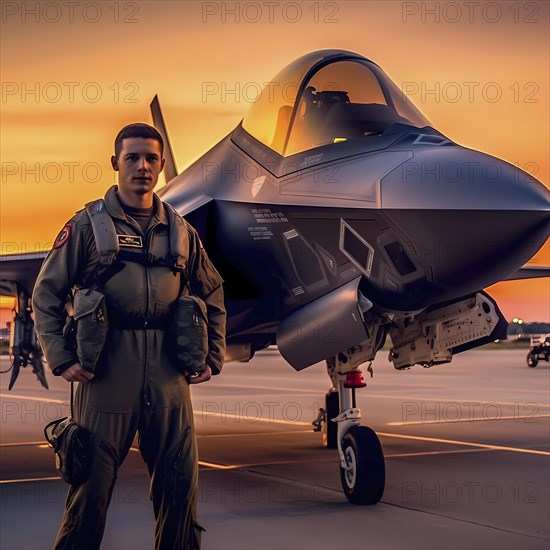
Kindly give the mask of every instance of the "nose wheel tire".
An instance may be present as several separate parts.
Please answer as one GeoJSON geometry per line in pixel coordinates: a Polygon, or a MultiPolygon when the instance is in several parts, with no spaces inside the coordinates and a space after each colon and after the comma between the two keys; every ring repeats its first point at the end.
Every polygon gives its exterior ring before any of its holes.
{"type": "Polygon", "coordinates": [[[342,442],[342,449],[346,463],[346,468],[340,467],[340,474],[343,490],[349,502],[353,504],[364,505],[370,505],[378,503],[383,495],[385,483],[385,467],[383,451],[377,435],[371,428],[364,426],[352,426],[344,436],[342,442]]]}
{"type": "Polygon", "coordinates": [[[337,423],[332,421],[331,419],[339,415],[339,399],[338,392],[328,392],[325,397],[325,420],[322,424],[322,431],[323,443],[326,448],[333,449],[337,449],[337,423]]]}
{"type": "Polygon", "coordinates": [[[538,358],[537,354],[532,354],[534,353],[529,352],[527,356],[527,365],[531,368],[533,368],[537,366],[538,362],[538,358]]]}

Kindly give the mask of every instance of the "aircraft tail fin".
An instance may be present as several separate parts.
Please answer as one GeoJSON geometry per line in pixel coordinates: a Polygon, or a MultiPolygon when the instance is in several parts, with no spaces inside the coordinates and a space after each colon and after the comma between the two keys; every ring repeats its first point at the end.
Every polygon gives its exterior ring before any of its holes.
{"type": "Polygon", "coordinates": [[[512,280],[517,280],[535,278],[550,277],[550,267],[529,266],[521,268],[504,279],[505,281],[512,280]]]}
{"type": "Polygon", "coordinates": [[[175,159],[171,145],[166,128],[157,94],[150,105],[154,125],[161,135],[164,141],[164,155],[166,162],[164,171],[166,182],[167,183],[178,175],[175,159]]]}

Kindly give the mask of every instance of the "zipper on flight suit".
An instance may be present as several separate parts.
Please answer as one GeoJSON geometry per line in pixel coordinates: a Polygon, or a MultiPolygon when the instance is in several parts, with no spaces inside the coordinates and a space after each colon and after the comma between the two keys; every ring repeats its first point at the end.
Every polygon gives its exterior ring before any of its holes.
{"type": "MultiPolygon", "coordinates": [[[[144,346],[144,360],[143,383],[143,398],[144,406],[148,409],[151,405],[151,399],[149,389],[147,383],[147,351],[148,353],[147,340],[148,337],[146,329],[143,334],[145,339],[144,346]]],[[[157,223],[153,223],[153,225],[150,225],[143,234],[145,246],[144,253],[149,253],[152,236],[157,223]]],[[[148,268],[146,264],[144,267],[145,277],[146,301],[146,306],[145,325],[149,316],[149,289],[148,268]]]]}
{"type": "MultiPolygon", "coordinates": [[[[144,359],[143,368],[142,391],[142,397],[145,408],[148,409],[151,405],[151,399],[149,389],[147,385],[147,334],[144,330],[144,359]]],[[[141,226],[130,217],[129,220],[127,215],[125,222],[142,236],[145,244],[144,253],[149,253],[150,241],[152,232],[158,223],[155,223],[147,228],[145,232],[141,229],[141,226]]],[[[146,299],[145,326],[149,315],[149,295],[148,272],[147,264],[144,268],[145,281],[146,299]]]]}
{"type": "MultiPolygon", "coordinates": [[[[143,403],[146,409],[150,407],[151,403],[149,389],[147,386],[147,334],[145,330],[143,335],[144,339],[144,348],[143,367],[142,390],[142,397],[143,403]]],[[[147,238],[148,229],[145,233],[136,221],[134,224],[132,219],[126,222],[142,236],[146,246],[142,253],[148,253],[149,245],[147,238]]],[[[149,312],[149,293],[147,265],[144,265],[145,288],[146,292],[145,327],[149,312]]]]}
{"type": "MultiPolygon", "coordinates": [[[[149,390],[147,383],[147,359],[148,351],[147,338],[148,340],[147,330],[144,330],[144,358],[143,381],[143,400],[145,408],[148,409],[151,405],[149,390]]],[[[145,324],[149,314],[149,291],[148,268],[146,264],[144,268],[146,296],[146,301],[145,324]]],[[[144,234],[144,242],[146,246],[144,252],[149,253],[150,244],[146,231],[144,234]]]]}

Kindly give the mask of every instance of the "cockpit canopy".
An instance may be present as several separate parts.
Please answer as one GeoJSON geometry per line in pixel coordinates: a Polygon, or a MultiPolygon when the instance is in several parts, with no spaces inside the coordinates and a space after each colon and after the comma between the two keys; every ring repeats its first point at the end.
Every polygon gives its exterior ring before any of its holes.
{"type": "Polygon", "coordinates": [[[252,136],[281,155],[288,156],[320,146],[381,133],[393,124],[400,123],[422,128],[431,124],[425,118],[378,66],[358,54],[337,50],[323,50],[308,54],[292,62],[265,86],[260,96],[243,119],[242,126],[252,136]]]}

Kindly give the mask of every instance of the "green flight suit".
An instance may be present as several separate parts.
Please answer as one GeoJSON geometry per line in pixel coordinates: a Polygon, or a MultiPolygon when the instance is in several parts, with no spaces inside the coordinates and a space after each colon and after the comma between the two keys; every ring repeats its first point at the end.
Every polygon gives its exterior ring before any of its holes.
{"type": "MultiPolygon", "coordinates": [[[[140,452],[147,466],[151,481],[150,492],[156,521],[155,546],[156,550],[199,548],[199,541],[195,507],[198,479],[198,461],[188,380],[174,366],[169,354],[167,338],[171,309],[180,292],[181,276],[168,267],[143,265],[127,261],[123,269],[107,281],[103,288],[109,324],[106,343],[96,367],[93,381],[78,384],[75,399],[75,419],[81,425],[110,444],[116,452],[117,458],[101,445],[96,445],[94,459],[89,479],[79,487],[69,489],[64,516],[54,548],[78,550],[99,548],[104,530],[107,510],[116,479],[118,466],[125,460],[137,430],[140,452]],[[133,328],[145,319],[156,328],[133,328]]],[[[97,266],[99,257],[87,211],[81,211],[72,218],[59,235],[42,267],[34,289],[32,302],[38,336],[50,367],[56,376],[79,360],[62,335],[65,318],[64,309],[69,288],[82,283],[97,266]]],[[[221,278],[209,260],[194,229],[186,223],[188,233],[189,251],[187,264],[190,290],[206,302],[209,321],[209,352],[206,362],[217,375],[222,367],[225,345],[225,313],[221,278]]],[[[160,259],[170,254],[169,223],[164,203],[154,194],[154,212],[144,235],[138,223],[124,213],[113,186],[105,195],[105,207],[114,222],[117,235],[135,237],[118,239],[124,251],[124,241],[136,246],[140,236],[144,251],[160,259]]]]}

